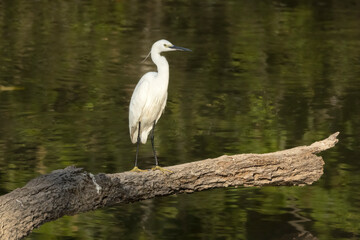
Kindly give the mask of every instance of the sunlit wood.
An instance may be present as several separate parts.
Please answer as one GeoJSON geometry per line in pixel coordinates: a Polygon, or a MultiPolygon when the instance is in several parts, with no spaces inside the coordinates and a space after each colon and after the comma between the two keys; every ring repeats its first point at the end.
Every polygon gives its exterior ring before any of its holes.
{"type": "Polygon", "coordinates": [[[25,186],[0,197],[0,239],[20,239],[28,234],[35,228],[45,223],[59,218],[65,215],[71,215],[121,203],[125,204],[161,196],[183,193],[190,193],[219,187],[258,186],[309,185],[318,180],[323,173],[324,160],[316,154],[333,147],[338,141],[337,137],[339,133],[335,133],[325,139],[314,143],[308,146],[302,146],[286,150],[264,154],[242,154],[229,156],[225,155],[215,158],[167,167],[169,172],[154,171],[138,172],[127,172],[112,174],[100,174],[94,175],[74,166],[54,171],[48,175],[44,175],[32,180],[25,186]]]}

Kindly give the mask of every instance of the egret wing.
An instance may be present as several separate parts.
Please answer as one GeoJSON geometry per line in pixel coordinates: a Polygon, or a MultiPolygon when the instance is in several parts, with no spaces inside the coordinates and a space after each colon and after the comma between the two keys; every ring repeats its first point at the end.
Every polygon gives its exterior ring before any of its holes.
{"type": "Polygon", "coordinates": [[[150,81],[155,77],[157,73],[153,72],[149,72],[142,77],[136,86],[131,99],[129,109],[129,128],[131,141],[136,144],[138,132],[138,123],[141,116],[143,112],[143,109],[147,101],[149,89],[150,89],[150,81]]]}
{"type": "Polygon", "coordinates": [[[167,101],[168,92],[167,94],[167,91],[163,102],[162,103],[160,111],[157,117],[156,118],[156,122],[157,122],[163,113],[164,112],[167,101]]]}

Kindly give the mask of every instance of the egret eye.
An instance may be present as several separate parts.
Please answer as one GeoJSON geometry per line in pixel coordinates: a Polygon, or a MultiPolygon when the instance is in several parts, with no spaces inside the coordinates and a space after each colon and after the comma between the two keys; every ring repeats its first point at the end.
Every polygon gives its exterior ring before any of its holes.
{"type": "Polygon", "coordinates": [[[167,44],[164,44],[164,47],[167,47],[167,44]]]}

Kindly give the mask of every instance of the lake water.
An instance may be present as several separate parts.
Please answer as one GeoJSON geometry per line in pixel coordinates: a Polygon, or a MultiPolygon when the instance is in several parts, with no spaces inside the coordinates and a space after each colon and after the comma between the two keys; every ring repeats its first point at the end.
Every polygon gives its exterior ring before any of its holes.
{"type": "MultiPolygon", "coordinates": [[[[93,173],[110,173],[126,171],[133,167],[136,148],[130,141],[128,130],[128,106],[133,89],[143,73],[156,69],[150,59],[141,64],[154,41],[165,38],[177,45],[192,49],[193,53],[177,52],[165,54],[170,64],[170,81],[167,107],[156,128],[156,145],[161,166],[168,166],[226,154],[247,153],[264,153],[309,144],[340,130],[339,142],[336,147],[321,154],[325,161],[325,173],[313,186],[299,187],[229,188],[158,198],[127,205],[122,205],[68,217],[41,226],[26,239],[80,239],[291,239],[302,234],[322,239],[360,239],[360,2],[353,0],[312,1],[308,0],[250,1],[191,0],[116,1],[88,0],[79,1],[3,0],[0,4],[0,195],[25,185],[32,178],[73,164],[93,173]]],[[[150,168],[154,163],[150,143],[140,147],[139,167],[150,168]]]]}

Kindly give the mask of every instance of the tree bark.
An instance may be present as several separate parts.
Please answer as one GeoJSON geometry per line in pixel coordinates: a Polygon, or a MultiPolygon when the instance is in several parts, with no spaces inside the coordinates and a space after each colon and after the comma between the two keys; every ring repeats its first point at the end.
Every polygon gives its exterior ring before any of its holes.
{"type": "Polygon", "coordinates": [[[182,193],[189,193],[214,188],[223,187],[252,186],[309,185],[318,180],[323,173],[324,160],[316,154],[332,147],[338,142],[338,132],[333,134],[326,139],[307,146],[298,147],[287,150],[264,154],[242,154],[230,156],[225,155],[214,159],[210,159],[167,167],[172,172],[150,171],[138,173],[132,172],[127,172],[112,174],[100,174],[94,175],[83,170],[72,166],[52,172],[32,180],[24,186],[0,197],[0,239],[20,239],[26,236],[35,228],[45,223],[59,218],[65,215],[71,215],[121,203],[128,203],[161,196],[182,193]]]}

